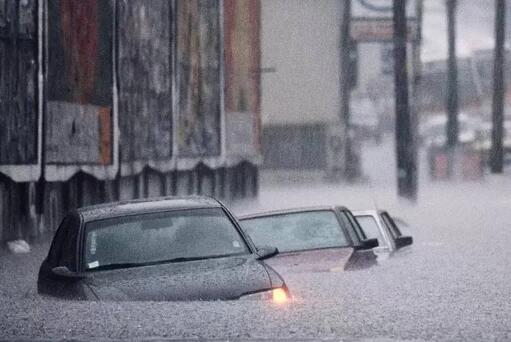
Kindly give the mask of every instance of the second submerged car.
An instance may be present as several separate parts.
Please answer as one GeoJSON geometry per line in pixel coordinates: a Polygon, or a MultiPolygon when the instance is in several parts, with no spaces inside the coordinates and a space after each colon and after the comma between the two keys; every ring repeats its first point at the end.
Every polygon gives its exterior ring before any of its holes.
{"type": "Polygon", "coordinates": [[[279,272],[295,271],[299,272],[306,271],[340,271],[348,269],[365,268],[376,264],[376,256],[371,249],[378,245],[377,239],[367,239],[351,212],[347,208],[339,206],[291,209],[241,216],[240,220],[242,227],[248,234],[254,242],[256,246],[273,245],[279,249],[279,255],[267,262],[279,272]]]}

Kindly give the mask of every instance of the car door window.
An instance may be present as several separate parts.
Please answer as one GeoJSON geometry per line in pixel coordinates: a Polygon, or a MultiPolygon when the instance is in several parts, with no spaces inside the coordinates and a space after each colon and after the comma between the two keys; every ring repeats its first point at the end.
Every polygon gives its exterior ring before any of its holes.
{"type": "Polygon", "coordinates": [[[350,231],[354,236],[353,238],[354,240],[359,242],[364,240],[367,239],[366,235],[353,215],[350,210],[345,210],[341,211],[341,217],[346,221],[349,228],[351,228],[350,231]]]}
{"type": "Polygon", "coordinates": [[[66,216],[61,223],[55,234],[54,238],[51,245],[49,254],[47,259],[51,267],[55,267],[58,266],[61,256],[64,242],[66,238],[67,232],[66,230],[71,216],[66,216]]]}
{"type": "Polygon", "coordinates": [[[383,220],[387,226],[391,233],[393,238],[396,239],[396,238],[401,236],[402,234],[401,232],[395,223],[388,213],[384,213],[380,216],[384,219],[383,220]]]}
{"type": "Polygon", "coordinates": [[[382,235],[382,233],[374,217],[370,215],[365,215],[361,216],[357,216],[356,218],[359,223],[361,226],[367,238],[376,238],[378,241],[380,246],[381,246],[385,245],[385,241],[382,235]]]}
{"type": "Polygon", "coordinates": [[[76,269],[77,247],[77,236],[80,224],[80,220],[78,216],[73,215],[65,222],[64,229],[64,239],[62,242],[62,247],[60,253],[58,264],[60,266],[65,266],[74,272],[76,269]]]}

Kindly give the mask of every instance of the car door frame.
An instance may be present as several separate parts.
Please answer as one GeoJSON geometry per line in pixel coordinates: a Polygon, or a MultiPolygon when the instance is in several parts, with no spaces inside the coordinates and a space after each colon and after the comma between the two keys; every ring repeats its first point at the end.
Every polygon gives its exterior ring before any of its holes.
{"type": "Polygon", "coordinates": [[[385,247],[390,252],[396,251],[396,247],[394,239],[389,229],[380,215],[381,215],[381,211],[356,211],[353,215],[357,218],[363,216],[368,216],[374,219],[379,230],[381,235],[385,241],[385,246],[378,246],[381,247],[385,247]]]}

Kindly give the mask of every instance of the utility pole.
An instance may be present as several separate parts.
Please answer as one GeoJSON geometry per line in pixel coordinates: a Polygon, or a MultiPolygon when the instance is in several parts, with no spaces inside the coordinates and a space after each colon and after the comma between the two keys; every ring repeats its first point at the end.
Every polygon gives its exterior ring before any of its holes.
{"type": "Polygon", "coordinates": [[[492,145],[490,157],[491,169],[491,173],[503,173],[503,104],[505,88],[504,80],[505,68],[504,70],[505,60],[504,52],[505,34],[505,22],[506,0],[495,0],[495,42],[494,65],[494,85],[492,111],[493,116],[492,123],[492,145]]]}
{"type": "Polygon", "coordinates": [[[344,179],[351,180],[355,176],[354,172],[352,144],[350,133],[350,95],[351,91],[350,78],[350,73],[354,70],[350,70],[351,50],[351,35],[350,31],[351,23],[351,0],[342,0],[343,7],[341,29],[341,63],[340,78],[341,104],[340,121],[343,128],[343,144],[344,150],[342,154],[344,159],[343,175],[344,179]]]}
{"type": "Polygon", "coordinates": [[[457,144],[458,140],[458,85],[456,51],[456,14],[457,0],[446,0],[447,10],[448,38],[448,73],[447,96],[447,111],[448,117],[446,130],[447,140],[447,147],[452,151],[457,144]]]}
{"type": "Polygon", "coordinates": [[[409,100],[409,83],[407,65],[407,29],[406,6],[406,0],[393,0],[393,24],[394,34],[393,39],[394,43],[395,73],[395,95],[396,125],[395,129],[396,133],[396,151],[397,167],[398,195],[415,201],[417,193],[415,178],[415,156],[413,146],[413,124],[411,116],[409,100]]]}

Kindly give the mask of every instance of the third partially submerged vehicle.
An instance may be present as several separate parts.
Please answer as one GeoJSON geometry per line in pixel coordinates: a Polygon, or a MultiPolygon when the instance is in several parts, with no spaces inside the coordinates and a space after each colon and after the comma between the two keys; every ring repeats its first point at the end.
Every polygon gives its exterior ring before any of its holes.
{"type": "Polygon", "coordinates": [[[267,261],[273,267],[279,272],[294,271],[338,271],[346,269],[364,268],[376,264],[376,256],[371,249],[378,245],[377,239],[367,239],[363,231],[350,211],[346,207],[332,206],[282,210],[242,216],[240,218],[241,225],[257,246],[272,245],[279,249],[279,255],[267,261]]]}
{"type": "Polygon", "coordinates": [[[374,250],[378,253],[382,252],[387,253],[391,253],[404,247],[411,245],[414,239],[410,236],[404,236],[393,218],[391,217],[387,211],[381,210],[355,210],[353,213],[359,223],[367,236],[371,238],[376,238],[380,245],[374,250]]]}

